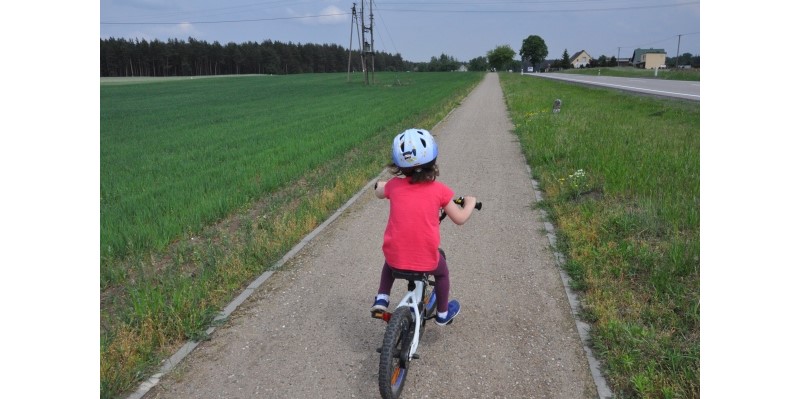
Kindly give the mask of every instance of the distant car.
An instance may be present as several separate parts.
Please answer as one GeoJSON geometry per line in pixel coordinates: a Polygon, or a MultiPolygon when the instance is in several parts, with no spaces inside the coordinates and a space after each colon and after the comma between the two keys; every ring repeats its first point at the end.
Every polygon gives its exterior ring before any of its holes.
{"type": "Polygon", "coordinates": [[[527,72],[533,72],[534,70],[534,68],[532,67],[527,67],[527,72]]]}

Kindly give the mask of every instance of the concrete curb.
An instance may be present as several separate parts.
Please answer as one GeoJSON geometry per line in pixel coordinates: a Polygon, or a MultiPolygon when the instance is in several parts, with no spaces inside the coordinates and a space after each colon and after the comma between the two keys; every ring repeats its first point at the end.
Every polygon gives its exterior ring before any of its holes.
{"type": "MultiPolygon", "coordinates": [[[[576,294],[570,287],[571,280],[564,270],[563,266],[565,261],[564,255],[557,251],[555,229],[553,224],[548,221],[548,214],[543,210],[539,210],[544,221],[544,225],[547,233],[547,237],[553,250],[555,258],[571,309],[582,344],[588,360],[591,374],[596,384],[599,398],[604,399],[610,399],[614,396],[607,383],[601,371],[601,363],[594,357],[593,352],[590,347],[590,336],[589,338],[590,325],[579,318],[580,302],[576,294]]],[[[535,193],[535,199],[537,203],[542,201],[543,197],[536,180],[530,179],[535,193]]],[[[526,165],[529,175],[533,174],[532,173],[529,165],[526,165]]]]}

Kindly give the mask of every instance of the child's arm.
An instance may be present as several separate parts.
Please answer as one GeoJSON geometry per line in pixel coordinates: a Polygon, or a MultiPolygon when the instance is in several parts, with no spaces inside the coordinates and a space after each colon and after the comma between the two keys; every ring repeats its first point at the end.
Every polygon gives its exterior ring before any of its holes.
{"type": "Polygon", "coordinates": [[[384,187],[387,183],[382,181],[377,181],[375,185],[375,193],[376,197],[380,199],[384,199],[386,198],[384,192],[384,187]]]}
{"type": "Polygon", "coordinates": [[[463,225],[470,217],[476,205],[476,198],[472,196],[463,196],[464,200],[463,207],[460,207],[452,201],[445,206],[444,211],[453,222],[458,225],[463,225]]]}

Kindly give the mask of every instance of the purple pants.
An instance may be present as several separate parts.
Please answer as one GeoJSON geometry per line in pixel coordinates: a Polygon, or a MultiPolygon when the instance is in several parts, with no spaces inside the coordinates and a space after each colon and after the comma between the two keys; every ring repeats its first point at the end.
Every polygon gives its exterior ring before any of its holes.
{"type": "MultiPolygon", "coordinates": [[[[448,309],[448,300],[450,284],[449,281],[449,272],[444,254],[440,254],[438,266],[435,270],[428,273],[434,276],[435,280],[435,285],[434,290],[437,297],[437,312],[446,312],[448,309]]],[[[385,261],[382,271],[378,293],[389,295],[391,291],[395,279],[392,273],[392,269],[385,261]]]]}

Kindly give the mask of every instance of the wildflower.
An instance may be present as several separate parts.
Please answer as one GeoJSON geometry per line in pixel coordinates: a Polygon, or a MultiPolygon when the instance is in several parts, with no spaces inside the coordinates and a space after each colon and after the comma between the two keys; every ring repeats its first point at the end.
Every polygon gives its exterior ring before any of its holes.
{"type": "MultiPolygon", "coordinates": [[[[576,198],[586,191],[588,187],[588,181],[586,173],[583,169],[578,169],[572,174],[568,176],[570,190],[572,194],[576,198]]],[[[564,178],[558,180],[563,184],[564,178]]]]}

